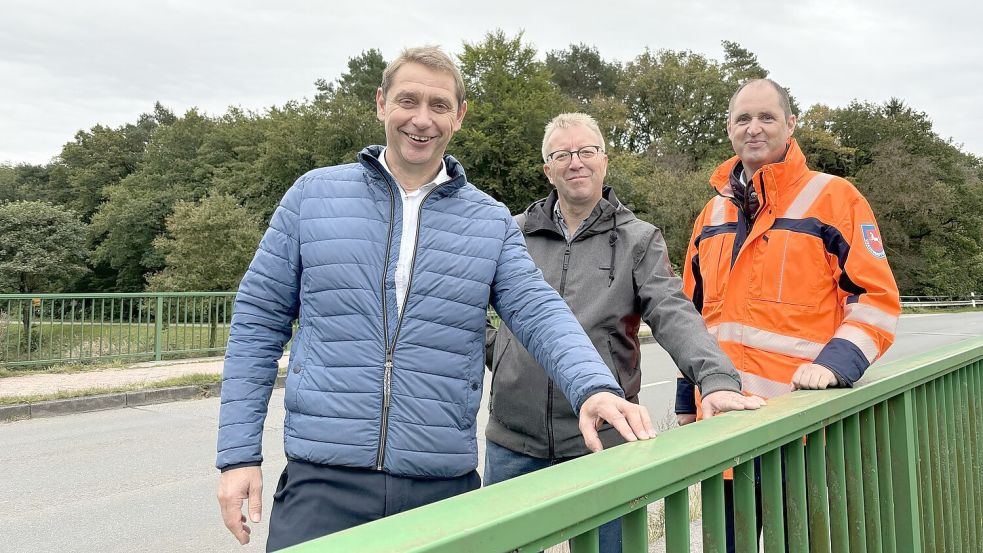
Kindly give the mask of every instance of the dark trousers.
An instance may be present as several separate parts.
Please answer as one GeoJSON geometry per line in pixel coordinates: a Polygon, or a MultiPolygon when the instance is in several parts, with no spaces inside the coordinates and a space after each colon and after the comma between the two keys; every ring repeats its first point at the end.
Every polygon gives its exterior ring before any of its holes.
{"type": "Polygon", "coordinates": [[[423,479],[395,476],[373,470],[314,464],[289,459],[277,485],[269,526],[267,552],[278,550],[365,523],[480,488],[481,481],[476,471],[452,479],[423,479]]]}

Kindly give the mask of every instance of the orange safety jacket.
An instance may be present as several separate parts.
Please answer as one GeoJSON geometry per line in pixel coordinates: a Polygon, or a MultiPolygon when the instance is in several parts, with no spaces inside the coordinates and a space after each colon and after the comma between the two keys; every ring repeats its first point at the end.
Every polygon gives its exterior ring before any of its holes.
{"type": "Polygon", "coordinates": [[[813,362],[833,370],[840,386],[852,386],[892,343],[900,311],[899,294],[872,210],[858,190],[845,179],[810,170],[795,140],[790,138],[785,160],[760,167],[750,181],[761,203],[752,227],[735,199],[731,179],[739,158],[733,157],[717,168],[709,181],[719,194],[708,203],[695,222],[684,268],[684,289],[703,315],[708,329],[739,371],[744,391],[768,399],[791,391],[791,378],[799,366],[813,362]]]}

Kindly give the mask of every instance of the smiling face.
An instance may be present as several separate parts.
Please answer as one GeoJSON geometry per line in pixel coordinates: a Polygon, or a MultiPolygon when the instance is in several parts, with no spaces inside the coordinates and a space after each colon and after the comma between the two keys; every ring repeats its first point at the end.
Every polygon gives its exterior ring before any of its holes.
{"type": "Polygon", "coordinates": [[[467,107],[467,103],[458,104],[454,77],[450,74],[431,69],[419,63],[407,63],[398,69],[385,96],[381,88],[377,90],[377,116],[384,124],[387,144],[386,161],[397,180],[406,188],[416,188],[428,182],[438,171],[448,143],[455,132],[460,129],[467,107]]]}
{"type": "MultiPolygon", "coordinates": [[[[555,185],[562,207],[565,205],[575,207],[593,208],[601,197],[608,161],[606,154],[602,151],[587,160],[581,159],[579,155],[572,155],[565,164],[554,161],[547,161],[544,165],[544,172],[551,184],[555,185]]],[[[603,146],[603,141],[593,130],[583,125],[575,124],[569,126],[556,128],[550,136],[546,152],[551,153],[557,151],[575,151],[588,146],[603,146]]]]}
{"type": "Polygon", "coordinates": [[[778,93],[770,83],[763,81],[750,84],[740,91],[734,99],[727,125],[728,136],[737,155],[741,158],[746,175],[750,177],[763,165],[780,161],[783,157],[788,139],[793,133],[795,125],[795,115],[786,116],[781,106],[778,93]]]}

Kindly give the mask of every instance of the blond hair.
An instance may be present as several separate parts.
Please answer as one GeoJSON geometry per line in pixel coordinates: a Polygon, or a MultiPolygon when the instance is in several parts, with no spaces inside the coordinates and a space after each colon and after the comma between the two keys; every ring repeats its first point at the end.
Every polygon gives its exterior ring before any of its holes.
{"type": "Polygon", "coordinates": [[[566,128],[577,125],[586,127],[594,132],[597,136],[602,151],[605,151],[605,143],[603,135],[595,119],[589,115],[584,113],[562,113],[553,118],[546,126],[542,146],[542,154],[545,162],[549,153],[548,149],[549,145],[549,141],[554,131],[561,128],[566,128]]]}
{"type": "Polygon", "coordinates": [[[443,52],[439,46],[433,45],[427,45],[419,47],[405,48],[398,57],[388,64],[383,73],[381,86],[383,97],[387,95],[397,71],[404,65],[408,63],[417,63],[434,70],[450,74],[455,82],[458,107],[462,105],[465,99],[465,87],[461,73],[456,65],[447,54],[443,52]]]}

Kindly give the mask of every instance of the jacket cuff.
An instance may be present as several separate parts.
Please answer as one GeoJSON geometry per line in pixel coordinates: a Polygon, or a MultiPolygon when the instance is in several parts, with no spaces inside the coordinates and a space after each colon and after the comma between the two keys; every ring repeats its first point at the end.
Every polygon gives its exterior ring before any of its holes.
{"type": "Polygon", "coordinates": [[[700,382],[701,397],[705,397],[720,391],[731,391],[741,393],[742,389],[740,381],[736,380],[732,377],[724,374],[711,374],[703,378],[700,382]]]}
{"type": "Polygon", "coordinates": [[[677,379],[675,406],[675,414],[696,414],[695,389],[695,385],[686,378],[681,377],[677,379]]]}
{"type": "Polygon", "coordinates": [[[833,337],[826,345],[813,362],[831,370],[836,375],[839,387],[852,387],[854,382],[860,379],[870,364],[863,352],[851,341],[833,337]]]}
{"type": "Polygon", "coordinates": [[[225,472],[231,470],[245,467],[256,466],[261,466],[261,461],[253,461],[247,462],[233,464],[222,467],[219,468],[220,472],[225,472]]]}
{"type": "Polygon", "coordinates": [[[615,389],[604,387],[593,389],[585,394],[575,408],[575,415],[579,416],[582,405],[592,396],[601,392],[609,392],[623,399],[625,398],[624,391],[620,388],[615,389]]]}

